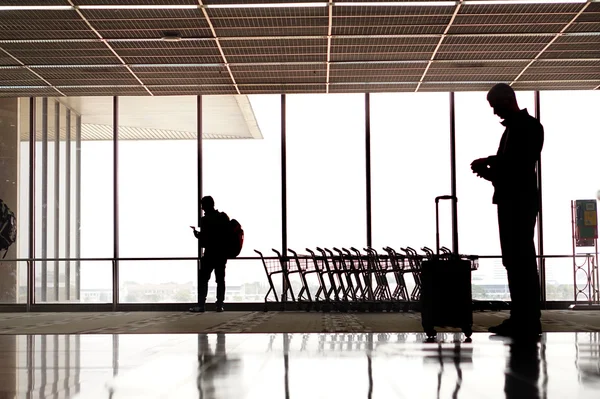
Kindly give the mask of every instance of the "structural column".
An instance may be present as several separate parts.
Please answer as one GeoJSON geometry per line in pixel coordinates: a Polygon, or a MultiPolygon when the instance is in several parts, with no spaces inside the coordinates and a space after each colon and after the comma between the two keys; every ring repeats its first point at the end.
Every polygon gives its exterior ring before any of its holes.
{"type": "MultiPolygon", "coordinates": [[[[198,226],[201,230],[201,224],[202,212],[201,201],[203,194],[203,115],[202,108],[203,110],[202,96],[198,94],[197,99],[197,186],[198,196],[197,200],[198,226]]],[[[201,274],[200,272],[201,268],[202,244],[200,238],[198,240],[198,251],[197,274],[197,285],[198,301],[200,304],[201,298],[200,299],[201,274]]]]}
{"type": "Polygon", "coordinates": [[[81,116],[78,115],[76,119],[76,154],[75,152],[76,159],[75,163],[76,167],[75,172],[75,216],[76,220],[75,229],[75,256],[77,260],[75,264],[75,284],[76,298],[79,302],[81,298],[80,286],[81,288],[81,261],[79,260],[81,257],[81,116]]]}
{"type": "Polygon", "coordinates": [[[365,144],[366,174],[366,221],[367,247],[372,247],[372,223],[371,184],[371,146],[370,111],[370,94],[366,92],[365,97],[365,144]]]}
{"type": "Polygon", "coordinates": [[[459,253],[458,242],[458,218],[457,213],[458,203],[456,180],[456,141],[455,118],[455,92],[450,92],[450,134],[450,146],[451,176],[451,195],[455,198],[452,202],[452,251],[455,255],[459,253]]]}
{"type": "MultiPolygon", "coordinates": [[[[284,258],[287,259],[287,250],[288,246],[287,231],[287,152],[286,139],[287,135],[286,108],[286,95],[282,93],[281,98],[281,175],[281,205],[282,235],[281,252],[284,258]]],[[[282,282],[283,288],[282,293],[282,302],[285,303],[287,296],[287,286],[286,279],[282,277],[282,282]]],[[[284,267],[287,267],[287,263],[284,263],[284,267]]]]}
{"type": "MultiPolygon", "coordinates": [[[[65,258],[69,259],[71,255],[71,173],[71,110],[67,108],[66,113],[66,121],[65,130],[66,134],[65,169],[65,238],[65,258]]],[[[65,264],[65,298],[67,301],[71,301],[71,263],[68,259],[65,264]]]]}
{"type": "MultiPolygon", "coordinates": [[[[48,230],[48,209],[47,205],[48,201],[48,98],[42,98],[42,124],[41,129],[42,141],[41,180],[41,258],[43,259],[41,262],[41,289],[40,296],[41,302],[47,302],[47,290],[48,286],[47,277],[47,263],[46,259],[48,254],[48,230]]],[[[32,169],[32,173],[35,173],[35,169],[32,169]]]]}
{"type": "MultiPolygon", "coordinates": [[[[60,255],[60,108],[61,104],[57,101],[54,101],[55,115],[54,133],[55,137],[54,160],[54,235],[54,257],[59,259],[60,255]]],[[[53,291],[53,298],[58,303],[60,290],[59,281],[59,261],[55,260],[54,262],[53,291]]]]}
{"type": "MultiPolygon", "coordinates": [[[[542,182],[542,167],[541,156],[537,164],[537,177],[539,196],[538,200],[539,202],[539,210],[537,223],[538,243],[538,250],[539,260],[538,264],[540,284],[540,299],[544,308],[545,308],[546,298],[546,276],[544,252],[543,220],[542,182]]],[[[535,117],[541,122],[540,115],[541,111],[540,102],[540,91],[534,91],[535,111],[535,117]]]]}
{"type": "Polygon", "coordinates": [[[119,302],[119,202],[118,165],[119,156],[118,151],[119,121],[119,116],[118,97],[114,95],[113,100],[113,205],[114,209],[113,220],[113,228],[114,240],[113,245],[114,249],[113,258],[113,267],[112,274],[113,280],[112,284],[113,292],[112,304],[115,312],[119,302]]]}

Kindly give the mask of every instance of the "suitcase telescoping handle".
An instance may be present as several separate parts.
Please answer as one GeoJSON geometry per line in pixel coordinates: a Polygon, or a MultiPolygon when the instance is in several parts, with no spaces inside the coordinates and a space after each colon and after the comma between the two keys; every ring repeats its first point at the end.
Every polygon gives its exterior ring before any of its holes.
{"type": "MultiPolygon", "coordinates": [[[[440,251],[440,244],[439,223],[439,204],[440,200],[451,200],[457,203],[458,200],[456,196],[450,195],[442,195],[444,196],[439,196],[435,198],[436,212],[436,254],[439,255],[440,251]]],[[[453,243],[453,248],[457,247],[456,243],[453,243]]],[[[453,241],[454,239],[454,234],[453,236],[453,241]]]]}

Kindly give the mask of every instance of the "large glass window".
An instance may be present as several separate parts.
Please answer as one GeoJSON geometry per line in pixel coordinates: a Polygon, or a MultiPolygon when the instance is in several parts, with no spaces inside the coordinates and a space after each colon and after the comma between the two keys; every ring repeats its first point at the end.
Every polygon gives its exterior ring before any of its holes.
{"type": "MultiPolygon", "coordinates": [[[[73,228],[70,233],[72,242],[70,252],[71,258],[112,258],[114,253],[113,236],[113,97],[70,97],[60,100],[71,112],[71,152],[70,156],[71,170],[71,186],[70,223],[73,228]]],[[[70,279],[71,288],[70,301],[107,303],[112,301],[112,263],[108,261],[73,261],[68,263],[72,269],[64,279],[70,279]]]]}
{"type": "MultiPolygon", "coordinates": [[[[597,113],[600,108],[600,93],[593,91],[550,91],[541,93],[541,114],[540,118],[545,130],[545,141],[542,156],[544,243],[545,254],[554,255],[572,255],[571,201],[581,199],[596,199],[600,184],[598,177],[600,173],[600,165],[598,161],[597,150],[600,146],[600,126],[598,122],[597,113]]],[[[546,265],[547,300],[573,300],[573,259],[547,259],[546,265]]],[[[575,252],[580,253],[595,252],[593,247],[578,247],[575,252]]],[[[578,263],[583,263],[585,259],[578,259],[578,263]]]]}
{"type": "MultiPolygon", "coordinates": [[[[190,226],[197,225],[197,96],[166,97],[119,97],[119,257],[125,258],[178,257],[197,257],[197,242],[191,232],[190,226]]],[[[120,261],[120,297],[122,302],[189,302],[188,297],[177,290],[189,291],[188,286],[196,283],[197,261],[166,260],[162,261],[120,261]]]]}
{"type": "MultiPolygon", "coordinates": [[[[244,229],[245,237],[244,247],[240,256],[256,256],[255,250],[259,250],[266,256],[273,256],[272,248],[281,248],[281,95],[254,95],[247,98],[243,96],[233,98],[208,96],[203,98],[204,127],[203,158],[203,195],[209,195],[214,198],[216,208],[239,221],[244,229]],[[219,108],[232,105],[239,104],[239,115],[244,117],[243,121],[230,121],[229,126],[223,124],[216,118],[208,116],[218,114],[219,108]],[[244,126],[244,130],[239,131],[255,138],[221,140],[215,137],[226,136],[235,126],[244,126]],[[253,133],[245,129],[254,129],[253,133]]],[[[237,259],[228,262],[226,279],[227,283],[226,301],[241,302],[263,301],[269,287],[261,261],[237,259]]],[[[209,284],[208,302],[213,301],[215,294],[214,278],[209,284]]],[[[281,285],[277,285],[278,292],[281,285]]]]}
{"type": "Polygon", "coordinates": [[[288,247],[303,253],[305,248],[326,247],[352,247],[363,248],[366,244],[365,142],[365,94],[287,95],[287,183],[288,247]]]}
{"type": "MultiPolygon", "coordinates": [[[[474,175],[469,165],[474,159],[495,155],[505,126],[500,124],[501,120],[495,115],[486,98],[487,92],[462,92],[455,95],[457,180],[459,236],[459,248],[461,253],[499,256],[501,252],[499,239],[496,206],[492,204],[493,187],[489,182],[474,175]]],[[[479,270],[473,273],[474,295],[475,299],[508,299],[508,288],[505,270],[500,259],[481,259],[479,270]]],[[[526,108],[531,116],[535,115],[533,92],[517,92],[517,100],[521,109],[526,108]]]]}
{"type": "MultiPolygon", "coordinates": [[[[29,233],[30,229],[29,216],[29,196],[30,162],[29,149],[31,137],[30,120],[30,106],[31,102],[29,98],[19,98],[19,119],[18,124],[19,128],[18,165],[19,163],[18,192],[17,221],[18,225],[17,230],[16,257],[21,258],[29,258],[29,233]]],[[[27,272],[26,263],[22,262],[18,270],[18,289],[17,302],[22,303],[26,303],[27,299],[27,272]]]]}
{"type": "MultiPolygon", "coordinates": [[[[450,194],[450,178],[449,97],[447,93],[396,93],[371,95],[371,137],[373,246],[378,250],[389,245],[397,251],[402,247],[410,246],[418,250],[425,246],[435,249],[435,196],[450,194]]],[[[441,244],[451,248],[450,204],[440,204],[441,232],[441,244]]]]}

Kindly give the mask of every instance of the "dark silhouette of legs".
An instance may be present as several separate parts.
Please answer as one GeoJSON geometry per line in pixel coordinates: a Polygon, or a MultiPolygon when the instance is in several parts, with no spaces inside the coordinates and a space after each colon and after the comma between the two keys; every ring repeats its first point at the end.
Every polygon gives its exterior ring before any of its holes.
{"type": "Polygon", "coordinates": [[[511,297],[511,322],[515,328],[527,331],[540,329],[539,325],[541,316],[540,305],[540,289],[534,240],[534,231],[537,213],[537,207],[520,204],[498,204],[498,216],[503,265],[506,269],[511,297]]]}

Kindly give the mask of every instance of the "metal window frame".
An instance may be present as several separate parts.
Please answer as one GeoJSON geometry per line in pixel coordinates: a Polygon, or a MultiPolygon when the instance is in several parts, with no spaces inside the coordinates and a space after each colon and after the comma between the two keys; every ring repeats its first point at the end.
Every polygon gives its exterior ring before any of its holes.
{"type": "MultiPolygon", "coordinates": [[[[35,223],[36,211],[35,207],[36,161],[36,97],[30,97],[30,121],[29,166],[30,170],[29,179],[29,259],[27,263],[27,303],[23,305],[13,305],[12,308],[21,311],[51,311],[86,310],[90,311],[129,310],[184,309],[190,304],[128,304],[119,302],[119,198],[118,181],[119,173],[118,164],[119,96],[113,96],[113,199],[114,207],[113,222],[114,240],[113,275],[113,294],[112,303],[102,304],[35,304],[35,268],[36,256],[35,223]]],[[[81,236],[81,115],[76,115],[75,190],[75,205],[76,233],[75,256],[76,297],[80,300],[81,236]]],[[[282,253],[287,253],[287,193],[286,94],[281,94],[281,216],[282,253]]],[[[365,191],[367,199],[367,229],[366,233],[367,245],[371,245],[372,236],[371,191],[371,172],[370,168],[371,152],[371,142],[370,94],[365,92],[365,136],[366,176],[365,191]]],[[[538,219],[538,253],[540,261],[540,279],[542,287],[541,299],[543,306],[548,307],[545,289],[546,280],[545,269],[545,256],[543,244],[543,213],[541,160],[537,168],[540,208],[538,219]]],[[[452,195],[457,196],[456,179],[456,157],[455,103],[454,92],[449,93],[450,122],[449,133],[451,157],[450,165],[451,169],[450,179],[452,195]]],[[[197,141],[198,175],[198,224],[201,224],[201,206],[203,173],[202,124],[202,95],[197,95],[197,116],[198,137],[197,141]]],[[[458,219],[457,204],[455,203],[452,210],[453,238],[453,250],[458,251],[458,219]]],[[[535,110],[536,118],[540,119],[541,110],[540,91],[535,91],[535,110]]],[[[44,152],[43,139],[45,130],[47,139],[47,118],[42,118],[42,156],[44,152]]],[[[251,309],[258,305],[262,308],[263,304],[239,303],[240,307],[251,309]]],[[[57,119],[56,130],[59,131],[59,117],[60,113],[57,102],[57,119]]],[[[199,242],[198,263],[198,272],[200,266],[201,250],[199,242]]],[[[46,264],[46,256],[42,256],[41,265],[46,264]]],[[[42,285],[42,301],[44,301],[44,285],[42,285]]],[[[42,186],[46,180],[42,171],[42,186]]],[[[44,248],[44,236],[42,230],[42,248],[44,248]]],[[[47,105],[47,98],[43,98],[42,103],[47,105]]],[[[551,301],[553,305],[561,301],[551,301]]],[[[1,309],[9,309],[0,304],[1,309]]]]}

